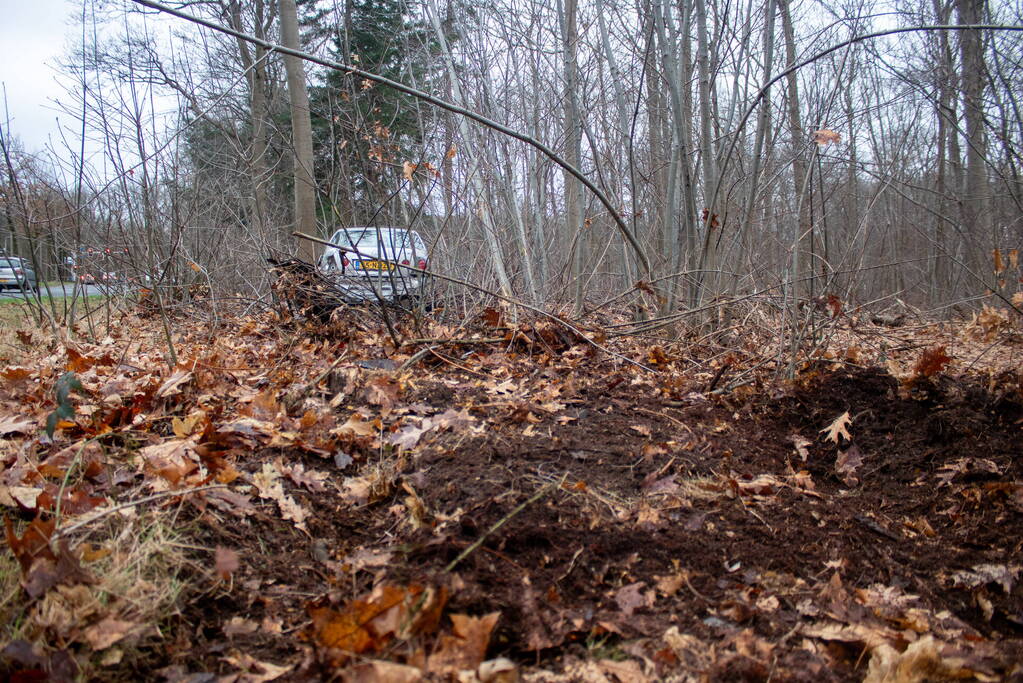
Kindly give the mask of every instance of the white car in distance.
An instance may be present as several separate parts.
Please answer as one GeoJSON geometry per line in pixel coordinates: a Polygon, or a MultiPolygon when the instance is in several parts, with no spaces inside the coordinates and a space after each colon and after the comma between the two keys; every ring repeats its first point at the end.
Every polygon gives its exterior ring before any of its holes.
{"type": "Polygon", "coordinates": [[[334,246],[327,246],[317,265],[321,273],[331,279],[347,301],[354,303],[369,301],[414,301],[421,298],[428,277],[414,269],[426,270],[428,266],[428,252],[425,244],[417,231],[401,228],[385,227],[354,227],[336,231],[328,241],[334,246]]]}

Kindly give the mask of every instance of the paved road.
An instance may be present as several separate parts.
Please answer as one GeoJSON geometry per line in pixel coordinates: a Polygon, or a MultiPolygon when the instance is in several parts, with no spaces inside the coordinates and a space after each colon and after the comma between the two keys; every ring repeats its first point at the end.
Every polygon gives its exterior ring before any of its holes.
{"type": "MultiPolygon", "coordinates": [[[[79,285],[79,295],[100,295],[108,292],[109,288],[103,286],[92,284],[92,285],[79,285]]],[[[73,285],[65,282],[63,290],[59,285],[49,287],[49,293],[55,298],[71,297],[73,290],[73,285]]],[[[24,298],[23,292],[9,289],[5,289],[0,292],[0,301],[15,300],[24,298]]],[[[47,288],[44,286],[40,288],[40,296],[47,297],[47,288]]]]}

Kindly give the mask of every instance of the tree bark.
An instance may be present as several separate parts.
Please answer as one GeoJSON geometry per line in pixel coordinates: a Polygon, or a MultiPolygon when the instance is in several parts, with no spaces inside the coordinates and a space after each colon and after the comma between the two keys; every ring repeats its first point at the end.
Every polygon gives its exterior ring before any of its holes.
{"type": "MultiPolygon", "coordinates": [[[[292,119],[294,178],[294,221],[296,230],[305,234],[316,235],[316,189],[314,177],[314,161],[309,100],[302,60],[296,56],[284,55],[292,119]]],[[[279,0],[282,45],[300,51],[297,12],[295,0],[279,0]]],[[[299,256],[310,262],[316,262],[316,246],[309,240],[300,240],[299,256]]]]}
{"type": "MultiPolygon", "coordinates": [[[[965,233],[971,237],[970,262],[979,274],[987,273],[991,268],[985,263],[986,247],[991,237],[989,214],[986,207],[989,190],[987,183],[986,158],[986,138],[984,124],[983,99],[986,74],[980,30],[963,30],[960,37],[961,69],[961,85],[967,144],[965,183],[962,201],[962,220],[965,233]]],[[[971,24],[980,23],[984,12],[985,0],[956,0],[959,24],[971,24]]]]}
{"type": "MultiPolygon", "coordinates": [[[[563,58],[563,74],[565,91],[564,102],[564,133],[566,148],[565,156],[568,163],[576,168],[580,168],[582,131],[578,93],[578,84],[576,46],[578,39],[578,0],[558,0],[557,6],[561,25],[563,58]]],[[[583,218],[583,187],[573,176],[566,172],[563,174],[565,187],[565,244],[573,244],[571,271],[573,277],[574,307],[576,312],[582,311],[584,303],[584,270],[588,256],[588,237],[583,218]]]]}
{"type": "MultiPolygon", "coordinates": [[[[812,226],[808,203],[805,200],[807,172],[807,164],[804,154],[805,139],[801,118],[797,73],[794,71],[787,74],[787,102],[788,124],[791,141],[792,167],[794,198],[797,208],[797,217],[792,242],[792,291],[796,299],[812,295],[812,284],[808,277],[813,269],[810,259],[812,254],[812,226]]],[[[782,23],[787,67],[796,62],[794,32],[788,0],[777,0],[779,13],[782,23]]]]}
{"type": "MultiPolygon", "coordinates": [[[[489,249],[492,263],[498,282],[501,295],[511,296],[512,292],[511,282],[508,276],[502,249],[497,233],[497,226],[484,195],[484,189],[480,177],[479,160],[475,159],[469,166],[468,177],[473,190],[473,196],[478,200],[477,208],[482,221],[484,237],[489,249]]],[[[429,0],[428,4],[431,23],[442,52],[452,90],[453,100],[457,105],[463,107],[467,105],[458,76],[458,72],[440,21],[439,11],[435,0],[429,0]]],[[[457,124],[463,144],[470,142],[470,131],[464,117],[459,117],[457,124]]],[[[465,155],[469,157],[469,151],[465,149],[465,155]]]]}
{"type": "MultiPolygon", "coordinates": [[[[254,223],[253,227],[261,239],[267,239],[268,213],[267,183],[269,176],[266,154],[268,146],[268,136],[266,124],[269,110],[266,93],[267,70],[266,65],[266,49],[259,45],[254,45],[254,57],[246,40],[236,39],[242,66],[246,73],[250,96],[251,145],[248,156],[249,173],[253,196],[250,212],[254,223]]],[[[254,35],[265,40],[266,10],[263,0],[257,0],[253,3],[254,25],[254,35]]],[[[233,28],[244,32],[240,0],[232,0],[229,7],[230,20],[233,28]]],[[[289,238],[287,231],[282,231],[280,243],[285,244],[289,238]]]]}

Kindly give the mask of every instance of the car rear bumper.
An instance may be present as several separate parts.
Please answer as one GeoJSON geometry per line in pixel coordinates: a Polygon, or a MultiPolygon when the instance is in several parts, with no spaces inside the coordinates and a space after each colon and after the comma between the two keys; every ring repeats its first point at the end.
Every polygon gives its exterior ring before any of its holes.
{"type": "Polygon", "coordinates": [[[386,274],[376,275],[359,274],[355,275],[342,275],[338,273],[327,273],[326,275],[347,302],[352,303],[372,302],[381,299],[385,301],[394,301],[400,299],[420,296],[423,284],[423,279],[419,277],[408,277],[390,276],[386,274]]]}

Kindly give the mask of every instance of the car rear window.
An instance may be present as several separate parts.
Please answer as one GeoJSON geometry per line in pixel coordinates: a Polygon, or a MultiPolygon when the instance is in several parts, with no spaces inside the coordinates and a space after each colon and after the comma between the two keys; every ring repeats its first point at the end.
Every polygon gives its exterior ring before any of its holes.
{"type": "Polygon", "coordinates": [[[409,232],[382,229],[378,231],[372,228],[341,231],[337,232],[331,241],[335,244],[357,250],[370,248],[374,248],[380,243],[397,249],[409,247],[409,232]]]}

